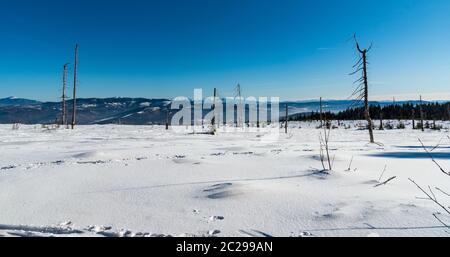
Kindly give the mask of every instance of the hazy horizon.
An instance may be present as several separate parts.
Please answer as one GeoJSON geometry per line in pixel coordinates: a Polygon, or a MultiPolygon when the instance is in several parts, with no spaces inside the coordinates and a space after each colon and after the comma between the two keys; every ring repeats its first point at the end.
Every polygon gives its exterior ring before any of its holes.
{"type": "MultiPolygon", "coordinates": [[[[396,101],[419,101],[420,94],[416,99],[411,94],[411,98],[403,97],[405,98],[399,97],[383,98],[383,96],[373,96],[369,101],[389,102],[396,101]]],[[[90,99],[95,98],[99,99],[118,98],[132,98],[155,99],[162,99],[171,100],[174,98],[166,97],[130,96],[107,96],[103,97],[89,96],[85,96],[76,98],[83,99],[90,99]]],[[[446,98],[439,96],[431,95],[421,95],[423,101],[427,102],[440,101],[450,101],[450,97],[446,98]],[[437,98],[432,98],[434,96],[437,98]]],[[[50,100],[20,97],[21,96],[0,96],[0,99],[19,99],[32,100],[40,102],[58,102],[61,100],[50,100]]],[[[280,99],[281,102],[315,102],[320,101],[320,98],[307,98],[303,99],[280,99]]],[[[322,98],[323,101],[350,101],[354,99],[342,98],[322,98]]],[[[224,98],[229,97],[235,97],[231,95],[229,96],[223,96],[224,98]]],[[[209,97],[210,95],[208,94],[203,97],[209,97]]],[[[187,98],[194,98],[188,95],[187,98]]],[[[266,96],[255,96],[258,97],[268,97],[266,96]]],[[[69,96],[68,99],[72,99],[69,96]]]]}

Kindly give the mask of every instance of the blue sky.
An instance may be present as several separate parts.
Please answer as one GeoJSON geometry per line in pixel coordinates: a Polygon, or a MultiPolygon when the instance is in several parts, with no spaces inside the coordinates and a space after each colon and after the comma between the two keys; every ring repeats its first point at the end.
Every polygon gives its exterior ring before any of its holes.
{"type": "Polygon", "coordinates": [[[130,0],[126,1],[114,0],[39,0],[1,0],[0,7],[0,97],[14,96],[44,100],[57,100],[60,92],[62,65],[67,62],[73,63],[73,47],[76,42],[80,43],[79,92],[81,97],[129,96],[154,98],[159,97],[192,96],[194,87],[211,91],[215,86],[223,96],[231,96],[236,83],[242,84],[245,95],[260,96],[277,96],[287,100],[326,98],[344,98],[352,93],[354,77],[348,76],[357,57],[351,37],[356,32],[363,46],[374,44],[370,56],[369,78],[372,96],[379,99],[406,98],[414,99],[421,93],[427,98],[450,98],[450,0],[344,0],[340,1],[266,0],[130,0]]]}

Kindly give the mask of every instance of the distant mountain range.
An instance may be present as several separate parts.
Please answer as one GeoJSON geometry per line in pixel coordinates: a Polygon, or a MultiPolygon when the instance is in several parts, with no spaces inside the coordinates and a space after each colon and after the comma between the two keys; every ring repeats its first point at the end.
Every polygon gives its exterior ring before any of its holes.
{"type": "MultiPolygon", "coordinates": [[[[86,99],[77,99],[77,123],[85,125],[90,124],[128,124],[132,125],[145,124],[160,124],[165,122],[166,118],[166,111],[170,106],[170,101],[163,99],[123,98],[107,98],[103,99],[95,98],[88,98],[86,99]]],[[[8,98],[4,99],[0,99],[0,124],[20,123],[25,124],[49,124],[54,123],[61,118],[61,102],[41,102],[30,100],[14,98],[8,98]]],[[[72,102],[67,100],[67,116],[69,120],[71,119],[72,107],[72,102]]]]}
{"type": "MultiPolygon", "coordinates": [[[[82,125],[95,124],[120,124],[135,125],[158,124],[164,124],[166,120],[167,111],[170,107],[170,100],[166,99],[124,98],[86,98],[84,99],[77,99],[77,123],[82,125]]],[[[11,97],[0,99],[0,124],[10,124],[14,123],[31,124],[51,124],[60,119],[61,113],[61,102],[41,102],[33,100],[11,97]]],[[[313,100],[309,101],[296,101],[284,102],[280,104],[280,116],[285,117],[285,104],[289,105],[289,115],[300,113],[306,113],[317,112],[320,106],[319,101],[313,100]]],[[[352,106],[353,101],[349,100],[327,100],[323,102],[323,106],[326,111],[337,112],[344,110],[352,106]]],[[[373,101],[371,105],[389,105],[393,103],[392,101],[373,101]]],[[[69,120],[71,119],[72,105],[72,101],[67,101],[67,111],[69,120]]],[[[400,104],[408,102],[411,103],[419,103],[416,101],[403,101],[395,103],[400,104]]]]}
{"type": "Polygon", "coordinates": [[[40,104],[40,102],[38,101],[25,99],[13,97],[10,97],[6,98],[0,99],[0,107],[11,106],[18,106],[33,105],[40,104]]]}

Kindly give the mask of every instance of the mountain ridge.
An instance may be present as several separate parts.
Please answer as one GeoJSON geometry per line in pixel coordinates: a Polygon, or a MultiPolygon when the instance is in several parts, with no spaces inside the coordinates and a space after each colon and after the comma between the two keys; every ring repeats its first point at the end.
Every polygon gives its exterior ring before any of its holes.
{"type": "MultiPolygon", "coordinates": [[[[176,112],[170,109],[171,100],[167,99],[158,99],[123,97],[110,97],[108,98],[77,98],[77,116],[78,124],[84,125],[99,124],[115,124],[138,125],[165,124],[168,110],[172,115],[176,112]]],[[[0,99],[0,124],[10,124],[14,123],[31,124],[51,124],[61,120],[61,102],[42,102],[28,99],[12,97],[0,99]]],[[[310,100],[312,101],[286,101],[280,102],[280,117],[285,117],[285,105],[289,105],[289,115],[301,113],[306,113],[317,112],[320,107],[319,101],[310,100]]],[[[325,111],[338,112],[349,108],[355,102],[351,100],[323,100],[322,104],[325,111]]],[[[393,104],[393,101],[371,101],[370,105],[379,105],[383,106],[393,104]]],[[[70,120],[72,111],[72,103],[69,99],[67,102],[67,119],[70,120]]],[[[396,104],[411,103],[416,105],[420,101],[397,101],[396,104]]],[[[431,101],[423,101],[426,103],[431,101]]]]}

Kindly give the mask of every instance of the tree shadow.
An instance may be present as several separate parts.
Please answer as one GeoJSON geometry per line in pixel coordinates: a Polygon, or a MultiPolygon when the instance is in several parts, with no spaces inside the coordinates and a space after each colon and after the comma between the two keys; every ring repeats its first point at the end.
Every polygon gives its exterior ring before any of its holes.
{"type": "MultiPolygon", "coordinates": [[[[413,146],[395,146],[396,148],[407,149],[422,149],[425,147],[421,146],[415,145],[413,146]]],[[[450,146],[425,146],[426,149],[450,149],[450,146]]]]}
{"type": "Polygon", "coordinates": [[[343,231],[347,231],[368,230],[418,230],[437,229],[446,229],[447,227],[443,225],[427,226],[409,226],[397,227],[393,226],[379,227],[375,227],[369,224],[366,224],[367,227],[347,227],[333,228],[313,229],[306,230],[309,232],[322,232],[343,231]]]}
{"type": "MultiPolygon", "coordinates": [[[[380,153],[368,154],[367,156],[383,158],[407,159],[430,159],[430,157],[428,153],[424,152],[384,152],[380,153]]],[[[450,152],[434,152],[430,154],[432,155],[434,159],[450,159],[450,152]]]]}
{"type": "Polygon", "coordinates": [[[149,186],[135,187],[117,189],[102,191],[87,192],[90,193],[99,193],[114,192],[127,191],[142,190],[146,190],[158,188],[173,187],[193,185],[214,184],[219,184],[239,182],[263,181],[277,180],[292,179],[297,178],[317,176],[317,175],[322,176],[327,174],[322,171],[312,171],[307,173],[288,176],[262,177],[264,178],[244,178],[240,179],[220,180],[203,181],[195,182],[178,183],[170,184],[165,184],[149,186]]]}

